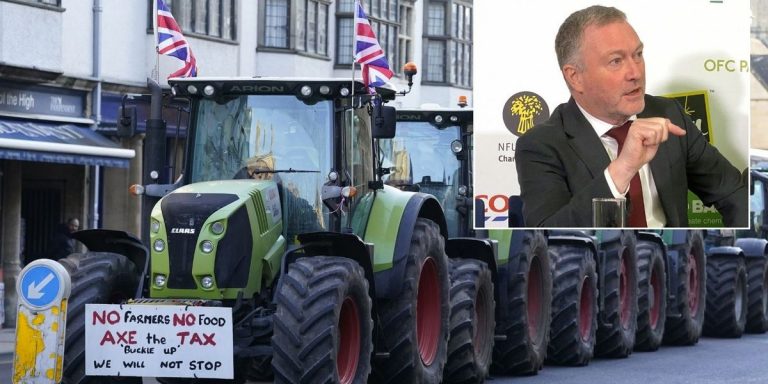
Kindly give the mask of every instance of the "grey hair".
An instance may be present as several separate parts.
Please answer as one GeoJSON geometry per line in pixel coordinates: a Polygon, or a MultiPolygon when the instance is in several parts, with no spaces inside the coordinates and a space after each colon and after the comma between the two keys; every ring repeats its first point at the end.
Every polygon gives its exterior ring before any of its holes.
{"type": "Polygon", "coordinates": [[[625,13],[613,7],[595,5],[575,12],[568,16],[559,29],[555,41],[555,49],[559,66],[561,69],[567,64],[575,64],[575,58],[581,46],[581,42],[584,31],[587,27],[593,25],[600,26],[619,21],[627,21],[625,13]]]}

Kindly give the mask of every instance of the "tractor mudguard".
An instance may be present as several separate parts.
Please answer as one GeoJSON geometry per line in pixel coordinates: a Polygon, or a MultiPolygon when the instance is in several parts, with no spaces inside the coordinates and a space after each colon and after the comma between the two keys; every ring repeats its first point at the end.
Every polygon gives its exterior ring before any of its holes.
{"type": "Polygon", "coordinates": [[[710,247],[707,254],[707,259],[723,258],[738,257],[744,258],[745,255],[742,249],[738,247],[727,246],[710,247]]]}
{"type": "MultiPolygon", "coordinates": [[[[296,235],[301,246],[286,253],[282,260],[281,274],[287,273],[289,265],[297,259],[301,257],[324,256],[335,256],[348,258],[358,263],[364,270],[365,276],[369,283],[369,294],[371,298],[375,298],[375,285],[372,262],[373,248],[372,244],[365,243],[360,237],[354,234],[331,232],[316,232],[296,235]],[[297,250],[303,250],[304,253],[298,253],[297,250]]],[[[278,285],[283,280],[278,279],[278,285]]]]}
{"type": "Polygon", "coordinates": [[[587,235],[580,231],[572,230],[554,230],[548,232],[548,244],[576,244],[589,246],[593,251],[596,256],[599,255],[595,240],[592,236],[587,235]]]}
{"type": "Polygon", "coordinates": [[[123,255],[133,262],[137,269],[141,271],[141,276],[135,297],[141,297],[144,289],[144,277],[147,276],[149,265],[149,251],[139,239],[130,233],[122,231],[102,229],[90,229],[78,231],[72,234],[72,238],[81,242],[92,252],[109,252],[123,255]]]}
{"type": "Polygon", "coordinates": [[[406,258],[410,247],[412,235],[418,218],[430,219],[438,225],[442,236],[447,239],[447,225],[442,209],[437,199],[430,195],[421,193],[403,192],[389,186],[385,186],[384,190],[377,192],[368,221],[364,238],[365,242],[375,244],[373,262],[373,267],[377,298],[394,298],[398,296],[403,286],[402,281],[405,272],[406,258]],[[391,191],[396,193],[387,193],[391,191]]]}
{"type": "Polygon", "coordinates": [[[741,239],[736,239],[735,246],[742,249],[744,254],[747,259],[761,259],[765,258],[768,253],[768,240],[756,238],[745,238],[741,239]]]}

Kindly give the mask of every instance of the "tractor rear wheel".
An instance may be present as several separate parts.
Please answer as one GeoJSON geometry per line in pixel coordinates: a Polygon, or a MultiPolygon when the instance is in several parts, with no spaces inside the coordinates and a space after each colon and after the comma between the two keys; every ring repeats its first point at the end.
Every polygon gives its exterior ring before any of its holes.
{"type": "Polygon", "coordinates": [[[509,270],[507,276],[507,302],[500,304],[508,307],[503,309],[504,317],[497,319],[497,333],[504,335],[506,339],[497,341],[494,348],[493,371],[503,374],[529,375],[538,373],[542,366],[546,355],[550,331],[552,296],[552,283],[551,262],[545,237],[540,231],[525,231],[522,248],[518,254],[509,256],[517,258],[517,270],[509,270]]]}
{"type": "Polygon", "coordinates": [[[109,383],[141,383],[141,378],[135,377],[108,377],[86,376],[85,371],[85,304],[117,304],[134,297],[139,281],[139,276],[135,264],[122,255],[103,252],[93,252],[84,254],[73,254],[59,262],[71,273],[71,293],[68,303],[65,348],[62,380],[62,384],[109,383]]]}
{"type": "Polygon", "coordinates": [[[275,296],[277,309],[274,317],[274,331],[272,342],[274,353],[272,361],[275,383],[325,383],[332,382],[346,384],[367,382],[370,371],[373,342],[372,304],[364,271],[358,263],[346,258],[327,256],[317,256],[299,259],[290,265],[283,276],[275,296]]]}
{"type": "Polygon", "coordinates": [[[746,331],[750,333],[765,333],[768,329],[768,263],[765,258],[760,258],[756,259],[747,259],[748,286],[749,290],[748,297],[748,317],[746,327],[746,331]]]}
{"type": "Polygon", "coordinates": [[[635,236],[630,231],[622,231],[621,236],[614,241],[601,244],[601,249],[606,253],[605,265],[600,266],[603,284],[600,293],[603,297],[604,307],[603,318],[607,326],[599,326],[597,332],[596,355],[604,357],[615,357],[622,358],[630,355],[634,347],[638,308],[637,303],[638,273],[635,236]]]}
{"type": "Polygon", "coordinates": [[[451,278],[450,301],[451,305],[450,326],[450,336],[448,346],[448,357],[444,372],[444,383],[460,383],[471,384],[484,382],[491,363],[494,342],[495,314],[494,287],[491,273],[486,263],[477,260],[465,259],[450,260],[451,270],[451,278]]]}
{"type": "Polygon", "coordinates": [[[588,364],[593,356],[596,337],[598,308],[597,303],[597,280],[595,256],[594,252],[588,245],[554,245],[550,244],[549,247],[554,266],[552,304],[552,319],[550,331],[550,339],[547,350],[547,362],[559,365],[582,366],[588,364]]]}
{"type": "Polygon", "coordinates": [[[710,257],[707,261],[707,298],[704,327],[703,331],[705,335],[710,336],[737,338],[742,336],[745,327],[747,315],[747,278],[744,259],[740,257],[722,256],[720,257],[710,257]]]}
{"type": "Polygon", "coordinates": [[[398,297],[379,301],[383,349],[389,352],[389,356],[375,361],[374,372],[376,380],[383,383],[436,383],[441,382],[447,355],[447,347],[449,335],[449,287],[448,264],[443,238],[437,224],[430,220],[419,218],[415,224],[407,257],[402,289],[398,297]]]}
{"type": "Polygon", "coordinates": [[[706,258],[701,231],[689,230],[686,234],[686,244],[668,246],[677,251],[680,256],[677,271],[672,273],[677,273],[677,287],[670,287],[670,290],[674,289],[678,300],[677,307],[674,312],[681,316],[667,317],[663,343],[675,345],[692,345],[697,343],[702,332],[706,302],[706,258]]]}
{"type": "Polygon", "coordinates": [[[636,330],[635,350],[642,351],[656,351],[662,343],[665,325],[667,288],[662,246],[654,241],[638,240],[637,245],[638,268],[639,274],[637,332],[636,330]]]}

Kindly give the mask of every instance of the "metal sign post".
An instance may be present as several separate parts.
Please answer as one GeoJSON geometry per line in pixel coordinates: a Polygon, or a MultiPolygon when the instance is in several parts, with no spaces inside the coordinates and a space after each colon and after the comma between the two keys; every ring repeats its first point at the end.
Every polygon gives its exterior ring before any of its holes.
{"type": "Polygon", "coordinates": [[[16,329],[16,343],[12,379],[13,383],[57,383],[61,381],[62,373],[67,306],[71,288],[71,279],[66,269],[56,261],[44,259],[32,261],[20,272],[16,287],[19,300],[16,329]]]}

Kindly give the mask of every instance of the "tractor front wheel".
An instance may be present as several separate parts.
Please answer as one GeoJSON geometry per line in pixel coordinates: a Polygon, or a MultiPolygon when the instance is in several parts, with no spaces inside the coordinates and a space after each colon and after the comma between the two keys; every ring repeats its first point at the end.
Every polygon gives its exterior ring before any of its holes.
{"type": "Polygon", "coordinates": [[[495,309],[493,282],[490,270],[484,262],[468,259],[451,260],[451,284],[450,295],[451,299],[450,336],[448,347],[448,358],[445,368],[444,383],[482,383],[487,375],[491,361],[494,343],[495,309]]]}
{"type": "Polygon", "coordinates": [[[707,261],[707,300],[703,333],[709,336],[738,338],[742,335],[745,327],[747,315],[747,278],[744,259],[740,257],[728,256],[710,257],[707,261]]]}
{"type": "Polygon", "coordinates": [[[664,264],[662,246],[656,242],[644,240],[638,240],[637,247],[638,266],[639,274],[637,332],[636,330],[635,350],[644,351],[656,351],[662,343],[666,317],[667,279],[664,264]]]}
{"type": "Polygon", "coordinates": [[[368,282],[361,266],[353,260],[325,255],[299,259],[288,267],[288,271],[283,275],[275,299],[277,308],[274,318],[274,331],[272,342],[274,353],[272,361],[275,383],[333,383],[349,384],[366,382],[371,369],[371,359],[373,344],[372,302],[368,292],[368,282]]]}
{"type": "Polygon", "coordinates": [[[549,244],[554,266],[552,304],[552,318],[550,330],[550,339],[547,351],[547,361],[557,365],[581,366],[589,364],[594,352],[596,337],[598,309],[597,300],[597,278],[595,256],[594,252],[588,245],[555,245],[549,244]]]}
{"type": "Polygon", "coordinates": [[[678,298],[677,307],[674,312],[681,316],[667,317],[664,336],[664,343],[675,345],[692,345],[697,343],[702,332],[706,302],[706,256],[704,252],[703,238],[700,231],[688,230],[686,234],[686,244],[669,246],[680,255],[677,271],[669,271],[677,274],[677,287],[670,287],[670,290],[674,289],[678,298]]]}
{"type": "Polygon", "coordinates": [[[768,331],[768,263],[764,257],[763,258],[751,259],[747,259],[748,287],[749,287],[748,300],[748,318],[746,328],[746,332],[762,334],[768,331]]]}
{"type": "Polygon", "coordinates": [[[139,276],[135,264],[122,255],[103,252],[92,252],[83,254],[73,254],[59,261],[67,269],[71,276],[71,294],[68,302],[65,347],[62,381],[63,384],[110,383],[141,383],[141,378],[135,377],[107,377],[85,376],[85,304],[119,304],[135,295],[139,280],[139,276]]]}

